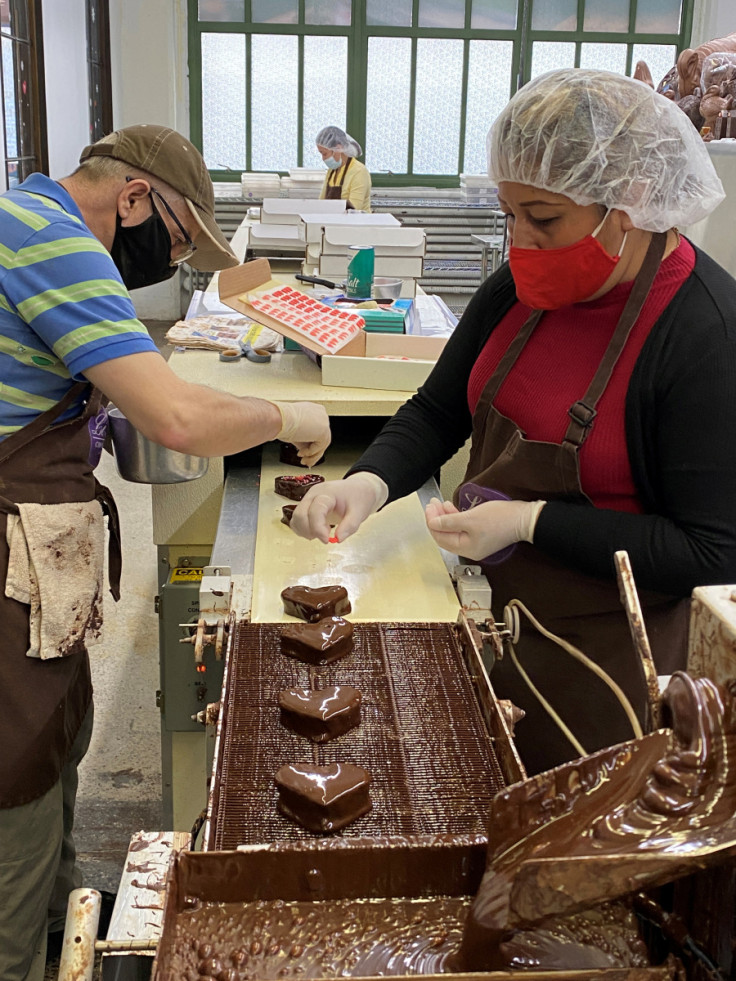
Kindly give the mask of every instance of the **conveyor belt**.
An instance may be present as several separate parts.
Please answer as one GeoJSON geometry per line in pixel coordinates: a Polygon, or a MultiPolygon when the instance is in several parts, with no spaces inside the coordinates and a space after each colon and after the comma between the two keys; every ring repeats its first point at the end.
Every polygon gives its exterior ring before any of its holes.
{"type": "Polygon", "coordinates": [[[505,784],[454,629],[450,624],[355,624],[355,651],[345,659],[319,671],[280,654],[280,625],[239,623],[235,628],[225,689],[220,756],[216,769],[207,849],[229,849],[246,844],[313,837],[308,832],[279,813],[273,777],[280,765],[308,760],[319,763],[350,761],[366,767],[373,775],[371,812],[343,830],[345,835],[374,836],[414,834],[484,834],[491,797],[505,784]],[[294,686],[317,687],[342,683],[356,686],[363,694],[362,725],[334,741],[317,746],[285,729],[279,721],[278,691],[294,686]]]}

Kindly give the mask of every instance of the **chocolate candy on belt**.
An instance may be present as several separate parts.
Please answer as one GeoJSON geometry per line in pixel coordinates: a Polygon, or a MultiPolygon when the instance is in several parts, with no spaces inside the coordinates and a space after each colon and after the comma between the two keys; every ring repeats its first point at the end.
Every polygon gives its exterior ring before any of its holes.
{"type": "Polygon", "coordinates": [[[316,666],[327,665],[351,653],[353,649],[353,625],[339,616],[322,617],[319,621],[284,625],[281,635],[281,653],[288,656],[316,666]]]}
{"type": "Polygon", "coordinates": [[[296,505],[286,505],[282,507],[282,513],[281,522],[290,527],[292,517],[294,512],[296,508],[296,505]]]}
{"type": "Polygon", "coordinates": [[[317,765],[311,762],[284,765],[275,773],[275,781],[279,791],[278,806],[282,813],[314,832],[325,833],[341,829],[369,811],[372,807],[369,794],[371,774],[362,767],[349,763],[332,763],[325,765],[317,765]]]}
{"type": "Polygon", "coordinates": [[[278,700],[281,713],[281,722],[287,728],[317,743],[326,742],[343,734],[360,724],[362,695],[357,689],[344,685],[315,690],[300,688],[287,689],[279,692],[278,700]]]}
{"type": "MultiPolygon", "coordinates": [[[[307,465],[303,462],[299,456],[297,448],[295,444],[280,442],[279,459],[280,462],[288,465],[300,467],[306,469],[307,465]]],[[[325,462],[325,454],[312,466],[318,466],[325,462]]]]}
{"type": "Polygon", "coordinates": [[[277,476],[275,479],[275,492],[294,501],[300,501],[311,487],[319,483],[324,482],[324,478],[320,475],[312,473],[306,474],[277,476]]]}
{"type": "Polygon", "coordinates": [[[302,585],[296,585],[284,588],[281,593],[284,609],[287,614],[300,618],[310,623],[314,623],[326,617],[340,616],[351,612],[351,605],[345,587],[338,585],[331,585],[319,587],[310,587],[302,585]]]}

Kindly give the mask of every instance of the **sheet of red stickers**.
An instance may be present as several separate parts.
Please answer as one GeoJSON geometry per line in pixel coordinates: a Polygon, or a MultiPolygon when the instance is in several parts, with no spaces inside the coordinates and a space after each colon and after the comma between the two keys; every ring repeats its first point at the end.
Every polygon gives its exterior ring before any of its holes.
{"type": "Polygon", "coordinates": [[[365,320],[356,313],[338,309],[329,306],[287,285],[264,291],[251,293],[243,298],[260,313],[265,314],[321,346],[328,352],[338,351],[358,334],[365,326],[365,320]]]}

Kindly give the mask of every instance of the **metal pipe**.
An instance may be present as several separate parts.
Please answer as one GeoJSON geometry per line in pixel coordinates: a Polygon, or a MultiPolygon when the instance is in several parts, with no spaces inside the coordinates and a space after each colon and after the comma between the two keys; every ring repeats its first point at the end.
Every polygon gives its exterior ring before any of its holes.
{"type": "Polygon", "coordinates": [[[94,972],[95,958],[95,943],[99,922],[101,903],[101,893],[93,889],[78,889],[71,892],[68,902],[63,944],[58,976],[60,981],[92,981],[94,972]]]}

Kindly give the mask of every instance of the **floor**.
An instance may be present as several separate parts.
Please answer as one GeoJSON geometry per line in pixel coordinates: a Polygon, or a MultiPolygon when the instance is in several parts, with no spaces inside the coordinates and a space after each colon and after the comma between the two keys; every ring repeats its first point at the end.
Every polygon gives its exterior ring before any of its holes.
{"type": "MultiPolygon", "coordinates": [[[[160,716],[155,702],[158,685],[158,617],[153,608],[157,590],[156,549],[152,541],[151,495],[149,486],[124,481],[118,476],[112,456],[105,453],[96,472],[99,480],[113,491],[120,513],[123,541],[123,564],[120,602],[115,603],[107,592],[104,599],[104,627],[101,642],[90,650],[95,702],[95,728],[90,749],[81,767],[75,825],[78,862],[86,886],[112,892],[116,892],[131,836],[134,832],[162,830],[161,803],[160,716]]],[[[168,346],[163,335],[171,322],[154,322],[146,325],[163,354],[168,346]]],[[[58,960],[47,964],[46,980],[57,979],[58,960]]]]}

